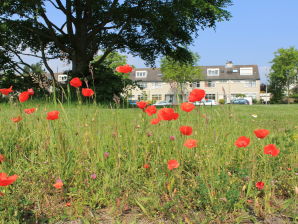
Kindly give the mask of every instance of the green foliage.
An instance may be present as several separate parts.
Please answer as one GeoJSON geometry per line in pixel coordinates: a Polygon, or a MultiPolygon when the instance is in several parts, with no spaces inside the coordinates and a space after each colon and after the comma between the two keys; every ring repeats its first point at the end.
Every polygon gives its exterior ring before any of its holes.
{"type": "Polygon", "coordinates": [[[219,104],[225,104],[225,99],[219,99],[219,104]]]}

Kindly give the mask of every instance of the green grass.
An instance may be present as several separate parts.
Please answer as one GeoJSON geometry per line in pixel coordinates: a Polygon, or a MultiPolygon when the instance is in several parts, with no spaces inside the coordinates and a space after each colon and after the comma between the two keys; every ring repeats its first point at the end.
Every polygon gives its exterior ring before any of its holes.
{"type": "Polygon", "coordinates": [[[295,187],[297,187],[298,105],[246,106],[229,105],[213,107],[201,107],[189,113],[176,109],[181,114],[178,120],[168,122],[164,121],[157,125],[150,125],[150,118],[139,109],[106,109],[91,105],[56,106],[47,104],[33,105],[27,102],[21,105],[0,104],[0,154],[5,155],[6,159],[0,166],[0,172],[19,175],[18,181],[7,187],[0,187],[0,191],[6,194],[0,198],[0,223],[54,223],[59,221],[80,220],[86,223],[141,223],[146,221],[150,223],[242,223],[257,223],[269,218],[279,218],[291,223],[297,221],[295,205],[296,201],[295,187]],[[276,158],[263,154],[263,147],[268,144],[276,144],[281,152],[276,158]],[[239,136],[246,136],[252,139],[248,148],[238,148],[233,144],[239,136]],[[267,138],[260,140],[255,137],[252,131],[259,128],[271,130],[267,138]],[[178,128],[182,125],[192,126],[194,131],[192,137],[181,136],[178,128]],[[46,120],[46,112],[57,109],[61,112],[58,120],[50,121],[46,120]],[[198,147],[190,149],[182,145],[187,138],[198,139],[198,147]],[[175,159],[180,163],[180,167],[171,171],[166,168],[169,159],[175,159]],[[37,107],[39,111],[30,115],[24,114],[22,110],[33,106],[37,107]],[[52,186],[59,177],[65,184],[60,191],[52,186]],[[257,190],[254,184],[261,180],[266,184],[263,190],[257,190]],[[20,123],[14,123],[9,119],[20,115],[24,118],[20,123]],[[145,163],[151,164],[149,169],[142,168],[145,163]],[[97,179],[91,179],[90,174],[97,174],[97,179]],[[104,152],[109,152],[109,158],[104,158],[104,152]],[[175,136],[175,141],[170,141],[169,136],[175,136]],[[68,202],[72,202],[70,207],[64,206],[68,202]],[[253,118],[251,114],[257,114],[258,118],[253,118]]]}

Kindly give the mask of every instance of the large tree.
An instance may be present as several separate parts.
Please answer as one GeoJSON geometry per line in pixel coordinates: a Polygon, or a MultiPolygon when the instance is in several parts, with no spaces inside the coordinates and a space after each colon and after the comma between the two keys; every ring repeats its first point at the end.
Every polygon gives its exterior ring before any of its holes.
{"type": "Polygon", "coordinates": [[[226,8],[230,5],[232,0],[99,0],[1,0],[0,5],[0,25],[6,27],[4,35],[7,41],[2,50],[19,55],[24,54],[24,49],[30,49],[30,54],[40,57],[48,68],[46,59],[58,58],[72,61],[72,72],[80,77],[88,74],[88,65],[100,49],[104,52],[97,63],[102,63],[108,54],[116,50],[124,51],[139,56],[149,64],[154,64],[155,58],[160,54],[170,56],[181,61],[191,60],[191,54],[183,46],[191,44],[198,31],[207,27],[215,27],[216,22],[229,19],[230,15],[226,8]],[[60,18],[55,20],[53,15],[60,18]]]}
{"type": "Polygon", "coordinates": [[[298,50],[293,47],[291,47],[287,49],[282,48],[275,52],[275,56],[272,62],[273,64],[271,68],[271,72],[269,75],[270,91],[273,95],[275,101],[280,100],[285,93],[289,100],[290,90],[291,86],[297,84],[298,78],[298,50]]]}

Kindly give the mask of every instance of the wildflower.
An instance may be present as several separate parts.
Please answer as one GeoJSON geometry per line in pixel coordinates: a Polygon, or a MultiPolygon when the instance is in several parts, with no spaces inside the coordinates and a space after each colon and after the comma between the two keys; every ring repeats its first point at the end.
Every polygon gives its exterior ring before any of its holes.
{"type": "Polygon", "coordinates": [[[141,109],[144,109],[147,105],[148,104],[144,101],[140,101],[135,104],[141,109]]]}
{"type": "Polygon", "coordinates": [[[52,185],[57,189],[61,189],[63,186],[64,185],[61,179],[56,180],[56,183],[52,185]]]}
{"type": "Polygon", "coordinates": [[[170,140],[173,140],[171,141],[175,140],[175,136],[170,136],[170,138],[169,136],[170,140]]]}
{"type": "Polygon", "coordinates": [[[28,109],[24,109],[24,112],[27,114],[31,114],[35,112],[36,110],[36,108],[32,108],[28,109]]]}
{"type": "Polygon", "coordinates": [[[67,202],[66,204],[65,202],[65,207],[70,207],[71,206],[71,202],[67,202]]]}
{"type": "Polygon", "coordinates": [[[258,129],[254,130],[254,132],[257,138],[259,138],[263,139],[264,138],[270,133],[269,130],[265,129],[258,129]]]}
{"type": "Polygon", "coordinates": [[[157,110],[155,106],[151,105],[152,106],[148,106],[145,110],[146,113],[150,116],[151,116],[157,112],[157,110]]]}
{"type": "Polygon", "coordinates": [[[108,152],[104,152],[104,158],[108,159],[107,158],[109,157],[109,153],[108,152]]]}
{"type": "Polygon", "coordinates": [[[86,97],[92,97],[90,96],[94,95],[94,91],[92,89],[88,88],[82,88],[82,95],[86,97]]]}
{"type": "Polygon", "coordinates": [[[76,77],[70,80],[70,85],[76,88],[78,88],[82,86],[82,80],[81,82],[80,78],[76,77]]]}
{"type": "Polygon", "coordinates": [[[150,137],[154,134],[152,132],[148,132],[147,135],[149,137],[150,137]]]}
{"type": "Polygon", "coordinates": [[[144,164],[143,166],[145,169],[149,169],[150,167],[150,165],[148,164],[144,164]]]}
{"type": "Polygon", "coordinates": [[[151,124],[153,124],[154,125],[159,123],[160,121],[160,119],[159,118],[155,118],[151,120],[151,124]]]}
{"type": "Polygon", "coordinates": [[[6,157],[2,154],[0,154],[0,163],[4,162],[5,158],[6,157]]]}
{"type": "Polygon", "coordinates": [[[168,164],[168,169],[171,170],[172,170],[179,167],[179,163],[175,160],[169,160],[167,166],[168,164]]]}
{"type": "Polygon", "coordinates": [[[12,92],[13,92],[12,87],[12,85],[10,88],[2,89],[0,89],[0,91],[3,95],[7,95],[12,92]]]}
{"type": "Polygon", "coordinates": [[[191,103],[185,102],[180,105],[182,106],[180,106],[183,111],[187,112],[191,112],[195,107],[195,105],[191,103]]]}
{"type": "Polygon", "coordinates": [[[190,103],[191,102],[201,101],[204,98],[206,93],[205,92],[204,90],[200,89],[193,89],[190,94],[188,100],[189,98],[190,103]]]}
{"type": "Polygon", "coordinates": [[[28,100],[29,99],[30,93],[27,91],[23,92],[19,95],[19,100],[20,102],[24,102],[28,100]]]}
{"type": "Polygon", "coordinates": [[[158,113],[158,118],[161,120],[177,120],[179,116],[179,114],[178,113],[174,113],[176,112],[171,108],[163,108],[159,110],[158,113]]]}
{"type": "Polygon", "coordinates": [[[17,123],[21,121],[22,119],[22,117],[20,116],[13,118],[10,119],[14,122],[17,123]]]}
{"type": "Polygon", "coordinates": [[[28,92],[30,96],[34,95],[35,92],[34,92],[33,88],[31,88],[26,91],[28,92]]]}
{"type": "Polygon", "coordinates": [[[186,135],[188,136],[192,134],[192,127],[188,126],[181,126],[180,129],[181,134],[186,135]]]}
{"type": "Polygon", "coordinates": [[[188,148],[192,148],[197,147],[197,140],[193,139],[187,139],[184,144],[184,146],[186,146],[188,148]]]}
{"type": "Polygon", "coordinates": [[[239,148],[243,147],[247,147],[249,145],[250,141],[250,139],[244,136],[242,136],[238,138],[234,144],[239,148]]]}
{"type": "Polygon", "coordinates": [[[91,176],[91,179],[96,179],[97,177],[98,176],[94,173],[95,174],[91,174],[90,178],[91,176]]]}
{"type": "Polygon", "coordinates": [[[270,145],[266,145],[264,148],[264,154],[268,154],[272,156],[277,156],[280,152],[280,150],[273,144],[268,144],[270,145]]]}
{"type": "Polygon", "coordinates": [[[132,72],[133,68],[127,64],[123,66],[118,66],[116,69],[117,72],[124,73],[128,73],[132,72]]]}
{"type": "Polygon", "coordinates": [[[5,173],[0,173],[0,186],[5,186],[10,185],[14,182],[15,182],[18,177],[17,175],[7,176],[7,174],[5,173]]]}
{"type": "Polygon", "coordinates": [[[260,190],[264,188],[264,183],[262,182],[257,182],[256,184],[256,188],[258,188],[260,190]]]}
{"type": "Polygon", "coordinates": [[[250,115],[255,118],[257,118],[259,116],[255,114],[250,115]]]}
{"type": "Polygon", "coordinates": [[[61,112],[57,111],[50,111],[52,112],[48,112],[47,115],[47,120],[55,120],[59,118],[59,113],[61,112]]]}

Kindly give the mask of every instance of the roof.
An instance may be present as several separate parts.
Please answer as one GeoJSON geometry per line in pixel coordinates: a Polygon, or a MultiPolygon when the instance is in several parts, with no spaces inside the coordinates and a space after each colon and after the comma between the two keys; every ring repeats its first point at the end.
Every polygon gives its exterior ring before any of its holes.
{"type": "MultiPolygon", "coordinates": [[[[202,80],[256,80],[260,80],[259,72],[258,67],[257,65],[234,65],[230,68],[225,68],[227,67],[222,65],[220,66],[198,66],[202,69],[202,73],[203,75],[202,80]],[[240,68],[253,68],[253,75],[240,75],[240,68]],[[218,68],[220,72],[218,76],[207,76],[207,69],[212,69],[213,67],[213,69],[218,68]]],[[[163,82],[161,73],[162,74],[159,68],[135,68],[131,74],[130,72],[130,79],[134,81],[156,82],[163,82]],[[136,78],[135,74],[136,72],[137,71],[147,71],[147,77],[141,78],[136,78]]]]}

